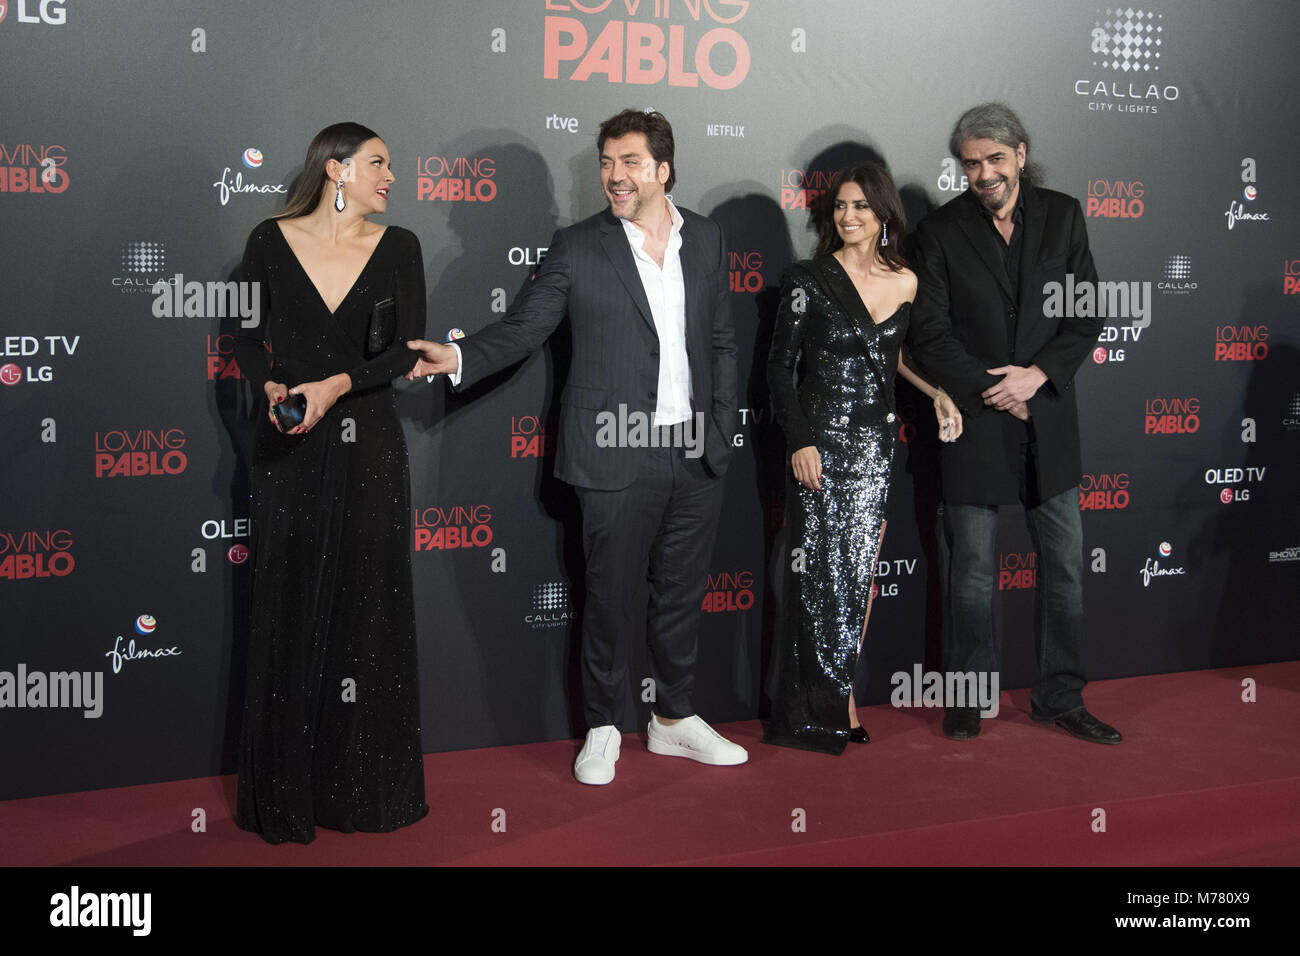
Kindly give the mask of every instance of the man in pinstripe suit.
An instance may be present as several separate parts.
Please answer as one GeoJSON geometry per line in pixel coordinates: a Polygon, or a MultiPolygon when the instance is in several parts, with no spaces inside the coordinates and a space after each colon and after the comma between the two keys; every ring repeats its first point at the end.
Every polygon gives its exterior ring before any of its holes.
{"type": "Polygon", "coordinates": [[[585,713],[590,729],[574,769],[578,781],[600,785],[613,780],[627,695],[627,641],[638,629],[640,610],[634,602],[641,581],[648,581],[647,640],[655,690],[654,712],[648,727],[648,749],[657,754],[684,756],[713,766],[745,763],[747,752],[719,735],[694,713],[691,699],[701,607],[720,507],[721,486],[737,425],[737,372],[735,337],[730,312],[726,253],[720,228],[708,219],[674,205],[667,195],[675,180],[673,134],[667,119],[653,111],[624,110],[601,125],[598,141],[602,185],[610,207],[555,234],[543,262],[502,320],[449,346],[422,341],[408,343],[422,355],[411,375],[446,373],[458,389],[519,361],[539,348],[567,313],[571,321],[573,362],[562,396],[555,475],[575,487],[581,504],[587,570],[582,652],[585,713]]]}

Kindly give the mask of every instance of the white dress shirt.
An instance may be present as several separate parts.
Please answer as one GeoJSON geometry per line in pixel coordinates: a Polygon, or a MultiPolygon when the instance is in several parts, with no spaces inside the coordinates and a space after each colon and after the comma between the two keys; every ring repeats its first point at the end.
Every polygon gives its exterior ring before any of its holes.
{"type": "MultiPolygon", "coordinates": [[[[682,217],[671,200],[667,200],[672,222],[662,268],[644,250],[645,234],[629,220],[621,220],[648,301],[659,342],[659,367],[656,407],[652,421],[654,427],[668,426],[691,420],[691,384],[685,337],[685,283],[680,260],[682,217]]],[[[462,366],[459,346],[452,342],[457,358],[457,372],[448,374],[452,384],[459,386],[462,366]]]]}

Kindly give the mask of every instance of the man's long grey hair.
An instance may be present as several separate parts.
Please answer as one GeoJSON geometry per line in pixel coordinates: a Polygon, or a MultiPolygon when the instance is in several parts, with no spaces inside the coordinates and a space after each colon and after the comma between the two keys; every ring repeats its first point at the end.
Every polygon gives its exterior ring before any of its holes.
{"type": "Polygon", "coordinates": [[[1022,141],[1026,146],[1026,161],[1021,177],[1035,187],[1043,183],[1042,169],[1030,159],[1030,138],[1018,115],[1006,104],[998,102],[989,102],[970,108],[959,118],[950,135],[949,146],[952,155],[960,160],[960,148],[962,143],[971,139],[990,139],[1014,150],[1022,141]]]}

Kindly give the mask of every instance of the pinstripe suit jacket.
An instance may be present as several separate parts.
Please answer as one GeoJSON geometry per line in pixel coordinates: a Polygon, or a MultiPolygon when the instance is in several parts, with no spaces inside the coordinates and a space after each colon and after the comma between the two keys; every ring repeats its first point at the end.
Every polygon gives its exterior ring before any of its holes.
{"type": "MultiPolygon", "coordinates": [[[[554,233],[545,259],[501,320],[461,340],[461,389],[520,360],[539,348],[567,313],[572,331],[572,365],[562,394],[555,476],[575,486],[606,490],[625,488],[632,482],[641,461],[639,448],[605,447],[598,440],[601,413],[643,413],[651,421],[656,404],[659,368],[659,344],[649,303],[621,222],[608,210],[554,233]]],[[[738,378],[734,327],[730,310],[726,253],[721,228],[710,220],[679,206],[683,221],[680,255],[686,295],[685,336],[692,387],[692,411],[705,428],[703,460],[715,478],[725,473],[737,427],[738,378]]]]}

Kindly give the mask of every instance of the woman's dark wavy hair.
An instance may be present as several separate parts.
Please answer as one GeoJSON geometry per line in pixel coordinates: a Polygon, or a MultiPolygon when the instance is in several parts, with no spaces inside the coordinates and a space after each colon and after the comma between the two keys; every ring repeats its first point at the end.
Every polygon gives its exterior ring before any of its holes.
{"type": "Polygon", "coordinates": [[[869,164],[844,169],[835,175],[833,188],[825,191],[819,199],[815,217],[818,238],[817,255],[824,255],[835,251],[844,246],[834,224],[834,203],[842,185],[847,182],[856,183],[861,189],[871,209],[882,225],[887,225],[888,245],[880,246],[877,239],[877,251],[889,270],[896,271],[906,268],[908,264],[900,249],[906,230],[906,217],[900,197],[891,175],[885,167],[877,164],[869,164]]]}
{"type": "Polygon", "coordinates": [[[331,125],[321,130],[313,139],[307,150],[304,166],[284,209],[273,218],[294,218],[308,215],[313,212],[319,203],[323,188],[328,181],[324,168],[327,161],[331,159],[341,161],[354,155],[365,141],[379,137],[375,132],[357,123],[345,122],[331,125]]]}

